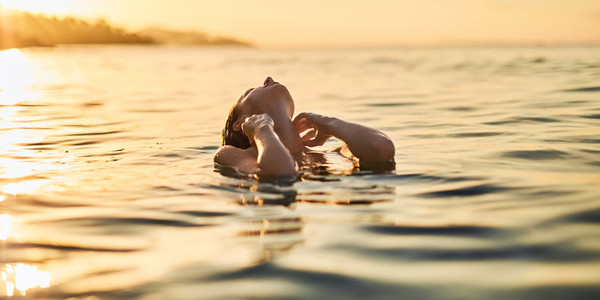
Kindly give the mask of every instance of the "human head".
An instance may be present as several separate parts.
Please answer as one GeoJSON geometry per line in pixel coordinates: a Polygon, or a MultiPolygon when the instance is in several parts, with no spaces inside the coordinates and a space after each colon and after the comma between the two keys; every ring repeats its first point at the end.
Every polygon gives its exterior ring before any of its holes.
{"type": "Polygon", "coordinates": [[[245,150],[251,146],[248,137],[241,131],[241,125],[246,118],[254,114],[266,113],[270,115],[276,123],[283,118],[291,119],[294,111],[294,102],[289,92],[285,86],[273,80],[271,77],[267,77],[263,85],[258,87],[247,90],[236,102],[231,108],[224,128],[222,131],[222,145],[231,145],[245,150]]]}
{"type": "Polygon", "coordinates": [[[234,128],[235,122],[239,119],[240,115],[239,110],[237,104],[244,95],[242,95],[238,100],[231,108],[224,128],[222,131],[222,145],[229,145],[237,147],[237,148],[246,149],[250,147],[250,142],[246,135],[240,130],[235,130],[234,128]]]}

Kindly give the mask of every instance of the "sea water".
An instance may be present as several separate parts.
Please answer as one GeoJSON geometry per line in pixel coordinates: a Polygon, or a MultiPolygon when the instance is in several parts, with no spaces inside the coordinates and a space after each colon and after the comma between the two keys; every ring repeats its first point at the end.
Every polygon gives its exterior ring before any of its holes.
{"type": "Polygon", "coordinates": [[[317,299],[591,299],[600,295],[600,46],[538,47],[467,47],[359,49],[281,49],[138,46],[74,46],[0,51],[0,295],[39,298],[237,299],[242,298],[317,299]],[[396,145],[396,169],[390,172],[348,171],[343,161],[332,160],[321,172],[306,173],[294,184],[275,184],[225,176],[214,170],[213,158],[230,105],[248,88],[261,85],[267,75],[286,85],[296,101],[296,112],[307,111],[333,116],[379,129],[389,135],[396,145]]]}

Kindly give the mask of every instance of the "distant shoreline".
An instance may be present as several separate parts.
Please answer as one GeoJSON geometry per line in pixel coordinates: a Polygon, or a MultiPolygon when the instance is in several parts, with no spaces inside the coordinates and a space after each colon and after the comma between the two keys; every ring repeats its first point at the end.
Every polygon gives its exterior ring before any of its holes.
{"type": "Polygon", "coordinates": [[[164,45],[226,46],[252,47],[251,43],[239,40],[235,38],[220,36],[215,36],[195,31],[177,31],[158,28],[152,28],[137,32],[130,32],[118,27],[109,24],[103,20],[99,20],[94,23],[71,17],[60,18],[7,9],[0,7],[4,13],[2,17],[4,22],[0,22],[0,50],[15,48],[40,47],[50,47],[64,45],[164,45]]]}

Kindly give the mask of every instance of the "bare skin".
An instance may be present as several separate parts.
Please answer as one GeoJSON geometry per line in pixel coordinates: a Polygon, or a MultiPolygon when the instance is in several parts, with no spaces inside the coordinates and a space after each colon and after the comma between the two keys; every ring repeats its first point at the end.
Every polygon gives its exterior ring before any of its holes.
{"type": "Polygon", "coordinates": [[[234,130],[240,130],[250,139],[251,147],[247,149],[242,149],[227,145],[220,147],[215,154],[214,161],[220,165],[234,168],[242,174],[274,177],[283,176],[294,176],[298,174],[298,165],[304,153],[310,150],[309,148],[323,145],[330,138],[335,138],[343,142],[343,146],[338,149],[344,155],[358,159],[362,163],[394,162],[395,146],[390,138],[381,132],[362,125],[312,113],[301,112],[293,120],[294,102],[286,87],[274,81],[271,77],[267,77],[263,85],[252,90],[238,101],[237,105],[241,112],[240,116],[233,126],[234,130]]]}

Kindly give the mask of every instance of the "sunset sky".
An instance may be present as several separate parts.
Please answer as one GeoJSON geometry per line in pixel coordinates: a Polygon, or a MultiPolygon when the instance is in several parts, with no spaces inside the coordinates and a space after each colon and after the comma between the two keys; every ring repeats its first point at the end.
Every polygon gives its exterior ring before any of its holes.
{"type": "Polygon", "coordinates": [[[63,16],[70,15],[91,20],[104,18],[113,24],[134,30],[155,26],[184,30],[198,30],[213,34],[233,36],[264,47],[309,46],[364,46],[451,43],[515,43],[600,42],[600,0],[333,0],[136,0],[0,0],[0,5],[53,15],[63,16]]]}

